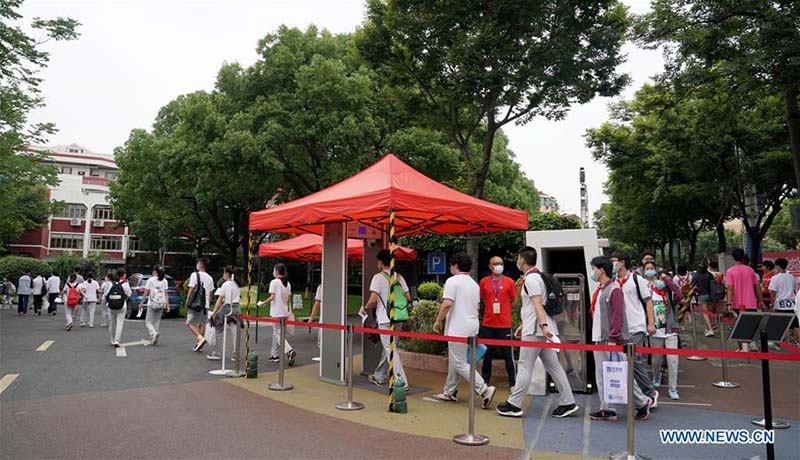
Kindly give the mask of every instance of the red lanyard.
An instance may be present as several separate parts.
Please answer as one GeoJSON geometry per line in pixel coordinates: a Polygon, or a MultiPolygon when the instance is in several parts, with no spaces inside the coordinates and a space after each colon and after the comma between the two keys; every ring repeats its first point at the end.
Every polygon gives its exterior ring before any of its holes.
{"type": "Polygon", "coordinates": [[[603,288],[603,286],[599,285],[595,291],[592,296],[591,303],[590,312],[590,316],[594,316],[593,315],[595,308],[599,295],[603,288]]]}
{"type": "Polygon", "coordinates": [[[499,294],[502,287],[503,281],[503,277],[502,274],[497,285],[495,285],[493,277],[490,281],[495,295],[495,301],[498,301],[499,298],[499,294]]]}

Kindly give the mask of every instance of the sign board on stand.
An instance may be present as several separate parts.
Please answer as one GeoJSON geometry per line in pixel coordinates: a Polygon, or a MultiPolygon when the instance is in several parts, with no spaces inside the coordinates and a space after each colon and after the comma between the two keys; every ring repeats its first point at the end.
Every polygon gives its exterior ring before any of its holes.
{"type": "Polygon", "coordinates": [[[446,273],[446,253],[429,253],[427,260],[427,273],[431,275],[442,275],[446,273]]]}

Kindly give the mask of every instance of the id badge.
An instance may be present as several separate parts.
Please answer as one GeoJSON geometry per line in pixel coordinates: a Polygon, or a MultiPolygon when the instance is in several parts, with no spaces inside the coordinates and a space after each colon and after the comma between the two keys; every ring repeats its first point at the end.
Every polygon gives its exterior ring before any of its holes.
{"type": "Polygon", "coordinates": [[[500,309],[500,303],[498,302],[494,302],[493,305],[493,313],[496,314],[500,314],[501,310],[500,309]]]}

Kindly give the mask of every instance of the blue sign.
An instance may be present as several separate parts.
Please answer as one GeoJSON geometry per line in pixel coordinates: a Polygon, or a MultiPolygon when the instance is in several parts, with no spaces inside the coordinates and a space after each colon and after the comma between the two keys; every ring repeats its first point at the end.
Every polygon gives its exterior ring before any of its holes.
{"type": "Polygon", "coordinates": [[[441,275],[446,273],[446,253],[429,253],[427,260],[427,273],[431,275],[441,275]]]}

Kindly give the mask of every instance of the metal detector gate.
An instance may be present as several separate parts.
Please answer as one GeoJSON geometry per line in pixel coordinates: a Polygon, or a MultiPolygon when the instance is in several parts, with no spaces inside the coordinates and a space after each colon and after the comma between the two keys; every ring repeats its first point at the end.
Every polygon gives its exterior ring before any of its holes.
{"type": "MultiPolygon", "coordinates": [[[[562,343],[579,344],[586,344],[586,333],[587,323],[586,319],[585,284],[585,277],[581,274],[555,274],[554,277],[561,283],[565,296],[564,311],[552,319],[556,321],[560,339],[562,343]]],[[[586,351],[565,349],[561,349],[559,353],[559,359],[570,383],[573,392],[590,392],[591,389],[586,351]]],[[[555,389],[554,383],[550,382],[551,391],[555,389]]]]}

